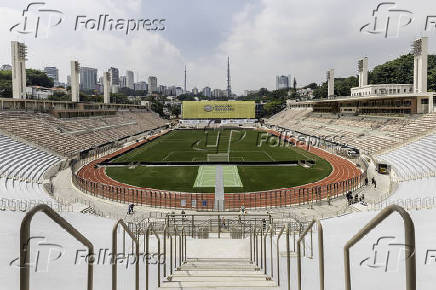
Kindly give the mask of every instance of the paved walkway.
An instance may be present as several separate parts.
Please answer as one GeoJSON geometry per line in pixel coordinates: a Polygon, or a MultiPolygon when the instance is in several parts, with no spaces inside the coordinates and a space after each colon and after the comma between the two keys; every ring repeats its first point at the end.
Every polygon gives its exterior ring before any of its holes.
{"type": "Polygon", "coordinates": [[[215,209],[222,209],[224,205],[224,187],[223,170],[223,166],[221,165],[217,165],[216,168],[215,187],[215,209]]]}

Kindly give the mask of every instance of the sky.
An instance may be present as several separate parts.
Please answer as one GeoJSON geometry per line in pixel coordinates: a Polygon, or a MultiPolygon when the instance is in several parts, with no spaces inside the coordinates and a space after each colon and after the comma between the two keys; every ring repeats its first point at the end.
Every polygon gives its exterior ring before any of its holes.
{"type": "Polygon", "coordinates": [[[275,75],[290,75],[296,78],[298,87],[314,82],[323,82],[327,69],[334,68],[336,77],[356,75],[357,60],[367,55],[370,68],[409,52],[411,42],[418,37],[429,36],[429,53],[436,53],[436,31],[434,23],[425,27],[427,16],[436,15],[436,1],[406,0],[384,5],[377,13],[379,24],[375,30],[370,25],[361,31],[362,25],[374,23],[373,12],[381,2],[372,0],[307,0],[303,1],[289,0],[95,0],[40,0],[43,4],[35,5],[27,12],[28,26],[23,30],[23,10],[33,1],[9,0],[0,0],[0,64],[11,64],[10,41],[15,40],[25,42],[28,47],[28,68],[43,69],[46,65],[59,67],[61,81],[65,81],[70,69],[70,60],[78,60],[82,66],[98,68],[100,75],[110,67],[118,67],[122,76],[127,69],[135,72],[135,81],[147,80],[150,75],[157,76],[159,84],[183,86],[184,66],[187,65],[187,89],[198,87],[226,88],[227,55],[230,57],[231,78],[233,92],[241,94],[246,90],[262,88],[275,89],[275,75]],[[144,19],[164,19],[164,30],[150,31],[143,29],[132,31],[126,35],[125,30],[111,31],[88,30],[81,22],[75,31],[76,19],[85,20],[96,19],[105,14],[114,19],[134,19],[132,23],[144,19]],[[387,16],[391,16],[388,37],[384,35],[383,24],[387,16]],[[40,17],[38,37],[34,37],[36,16],[40,17]],[[63,13],[43,11],[37,9],[57,10],[63,13]],[[61,17],[62,22],[54,26],[61,17]],[[369,33],[375,31],[382,33],[369,33]]]}

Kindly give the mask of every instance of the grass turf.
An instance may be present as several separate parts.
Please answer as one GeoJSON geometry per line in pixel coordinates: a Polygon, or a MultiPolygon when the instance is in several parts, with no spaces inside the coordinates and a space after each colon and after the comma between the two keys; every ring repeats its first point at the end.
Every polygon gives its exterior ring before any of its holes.
{"type": "MultiPolygon", "coordinates": [[[[271,139],[269,143],[264,142],[259,146],[261,140],[265,138],[264,132],[252,130],[237,131],[225,130],[220,131],[214,130],[175,130],[145,145],[115,159],[114,162],[158,161],[166,160],[171,161],[207,161],[207,154],[229,153],[230,161],[280,161],[310,159],[315,160],[316,164],[310,168],[305,168],[298,166],[237,166],[243,187],[225,187],[225,192],[248,192],[290,187],[296,186],[317,181],[329,175],[332,169],[331,165],[326,161],[299,148],[280,146],[272,146],[278,142],[271,139]]],[[[170,190],[188,192],[214,192],[214,186],[208,187],[194,187],[198,174],[199,166],[139,166],[131,170],[126,167],[107,167],[106,172],[111,178],[128,184],[165,190],[170,190]]]]}

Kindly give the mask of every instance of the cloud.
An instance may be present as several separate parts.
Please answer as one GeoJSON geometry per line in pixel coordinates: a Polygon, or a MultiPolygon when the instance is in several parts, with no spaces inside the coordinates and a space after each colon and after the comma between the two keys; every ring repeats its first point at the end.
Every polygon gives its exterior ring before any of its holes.
{"type": "MultiPolygon", "coordinates": [[[[262,0],[242,1],[236,4],[211,1],[206,4],[198,0],[186,0],[173,6],[169,1],[137,0],[113,1],[95,0],[56,1],[52,0],[46,2],[50,7],[64,12],[64,23],[52,30],[48,39],[27,37],[10,33],[9,28],[20,20],[21,12],[28,2],[11,2],[0,8],[0,63],[10,63],[10,40],[24,40],[29,48],[28,67],[39,68],[51,65],[59,66],[62,81],[70,73],[69,60],[76,59],[84,66],[97,67],[100,74],[112,66],[118,67],[123,75],[126,69],[135,71],[143,81],[150,75],[157,75],[159,84],[182,85],[184,65],[188,65],[188,88],[209,86],[213,88],[226,89],[226,59],[230,55],[232,85],[233,91],[240,93],[247,89],[267,88],[274,89],[276,75],[282,74],[295,76],[299,85],[323,81],[328,68],[335,68],[337,76],[347,76],[356,73],[356,60],[367,55],[371,67],[408,52],[412,40],[422,34],[426,15],[436,13],[436,2],[427,0],[423,1],[404,0],[398,3],[399,8],[413,10],[415,21],[403,29],[399,38],[388,39],[359,32],[360,27],[371,20],[371,11],[377,7],[378,1],[352,1],[342,0],[326,1],[310,0],[300,1],[278,0],[262,0]],[[96,18],[104,12],[115,18],[167,17],[167,30],[163,32],[140,32],[127,36],[120,32],[73,31],[76,14],[96,18]]],[[[429,43],[431,52],[436,46],[434,36],[429,43]]]]}
{"type": "Polygon", "coordinates": [[[79,0],[72,2],[62,1],[56,2],[52,1],[47,3],[50,8],[59,10],[64,13],[63,22],[58,26],[51,29],[48,37],[33,38],[29,35],[25,36],[9,32],[9,27],[21,20],[21,7],[11,8],[0,8],[0,15],[2,22],[0,33],[1,44],[0,49],[1,54],[0,63],[10,63],[10,40],[17,40],[24,41],[28,47],[28,67],[39,68],[52,65],[59,67],[61,80],[65,81],[70,71],[69,60],[78,60],[82,66],[97,67],[100,74],[112,66],[119,67],[121,75],[127,70],[135,71],[143,80],[147,76],[153,74],[163,78],[170,83],[178,81],[171,71],[176,66],[183,66],[184,62],[180,52],[171,42],[155,31],[151,32],[145,30],[132,32],[128,37],[123,31],[110,32],[86,31],[82,28],[74,32],[74,27],[77,15],[84,15],[88,18],[98,19],[99,14],[109,14],[113,19],[124,18],[140,19],[144,17],[139,13],[141,1],[92,1],[79,0]]]}

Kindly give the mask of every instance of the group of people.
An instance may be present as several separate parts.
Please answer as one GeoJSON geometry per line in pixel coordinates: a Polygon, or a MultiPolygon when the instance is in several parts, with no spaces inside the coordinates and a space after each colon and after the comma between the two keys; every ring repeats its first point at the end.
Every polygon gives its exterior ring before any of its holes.
{"type": "MultiPolygon", "coordinates": [[[[377,183],[374,177],[372,177],[371,182],[372,186],[373,184],[375,189],[377,187],[377,183]]],[[[367,186],[369,182],[368,177],[366,177],[365,180],[365,185],[367,186]]]]}
{"type": "Polygon", "coordinates": [[[346,196],[348,203],[348,205],[353,205],[351,204],[359,203],[359,202],[363,204],[365,203],[365,198],[364,194],[361,194],[360,196],[357,194],[354,195],[354,198],[352,191],[348,191],[350,192],[347,192],[346,196]]]}

